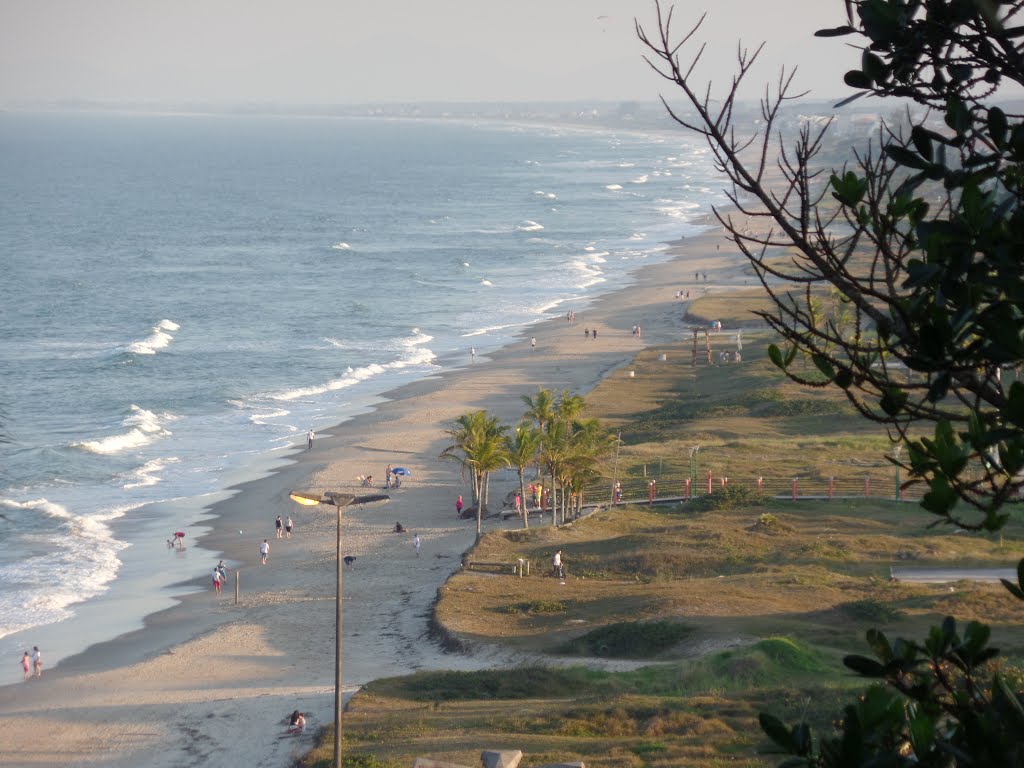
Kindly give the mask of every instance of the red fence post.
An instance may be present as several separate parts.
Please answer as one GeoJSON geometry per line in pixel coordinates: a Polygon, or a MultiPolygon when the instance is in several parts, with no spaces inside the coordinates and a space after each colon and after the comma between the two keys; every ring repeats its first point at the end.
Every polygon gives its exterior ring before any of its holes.
{"type": "Polygon", "coordinates": [[[834,484],[835,478],[833,476],[829,478],[829,485],[828,498],[830,501],[833,500],[834,494],[834,484]]]}
{"type": "Polygon", "coordinates": [[[792,501],[796,501],[798,497],[798,479],[794,477],[792,484],[792,501]]]}
{"type": "Polygon", "coordinates": [[[759,497],[763,492],[763,477],[759,476],[757,479],[757,490],[759,497]]]}
{"type": "Polygon", "coordinates": [[[652,479],[649,483],[649,503],[653,503],[655,499],[656,495],[656,491],[655,480],[652,479]]]}
{"type": "Polygon", "coordinates": [[[688,502],[691,498],[691,479],[687,478],[685,482],[685,497],[688,502]]]}
{"type": "Polygon", "coordinates": [[[865,477],[865,497],[870,497],[871,493],[871,482],[870,477],[865,477]]]}
{"type": "Polygon", "coordinates": [[[709,495],[713,492],[712,482],[713,478],[712,477],[712,472],[710,469],[708,472],[708,480],[707,491],[709,495]]]}

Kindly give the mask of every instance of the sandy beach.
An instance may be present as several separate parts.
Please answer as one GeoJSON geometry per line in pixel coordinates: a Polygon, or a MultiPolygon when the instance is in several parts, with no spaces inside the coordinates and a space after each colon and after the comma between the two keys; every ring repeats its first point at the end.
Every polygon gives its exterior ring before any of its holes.
{"type": "MultiPolygon", "coordinates": [[[[513,424],[524,410],[520,397],[544,388],[585,393],[605,376],[626,375],[622,368],[642,348],[682,338],[688,302],[676,299],[676,290],[722,292],[746,283],[742,256],[727,254],[720,230],[714,230],[675,245],[676,259],[641,269],[631,283],[577,310],[575,324],[559,318],[530,328],[523,339],[489,356],[466,357],[463,367],[397,389],[371,411],[318,435],[311,450],[299,446],[287,467],[241,487],[233,497],[216,505],[211,531],[199,543],[240,566],[240,601],[235,605],[233,572],[220,598],[213,593],[206,575],[194,583],[206,588],[147,618],[146,628],[94,646],[27,683],[0,687],[1,766],[285,766],[310,747],[316,728],[332,720],[334,659],[335,508],[298,506],[287,497],[290,489],[360,491],[357,477],[371,473],[381,487],[387,464],[409,468],[411,475],[384,503],[344,509],[343,552],[357,559],[344,574],[344,687],[349,693],[370,680],[425,669],[464,669],[516,664],[517,660],[499,649],[481,648],[466,654],[446,654],[427,635],[431,605],[438,590],[474,541],[475,521],[455,519],[455,498],[470,494],[455,462],[440,460],[446,423],[467,411],[483,409],[513,424]],[[299,738],[285,735],[288,714],[296,708],[308,713],[310,729],[299,738]],[[275,516],[292,517],[296,528],[290,540],[275,538],[275,516]],[[268,564],[261,567],[258,548],[264,537],[271,543],[268,564]],[[401,521],[410,533],[394,534],[395,521],[401,521]],[[707,282],[694,283],[694,272],[707,273],[707,282]],[[598,330],[597,339],[584,337],[584,328],[598,330]],[[642,326],[641,339],[631,335],[633,324],[642,326]],[[415,533],[422,542],[419,554],[412,543],[415,533]]],[[[514,472],[491,483],[495,498],[513,485],[514,472]]],[[[490,518],[484,528],[502,524],[490,518]]]]}

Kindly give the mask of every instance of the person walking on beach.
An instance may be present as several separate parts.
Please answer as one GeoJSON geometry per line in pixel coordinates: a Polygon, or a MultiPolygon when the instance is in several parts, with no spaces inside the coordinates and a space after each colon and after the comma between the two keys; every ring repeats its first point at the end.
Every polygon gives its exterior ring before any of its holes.
{"type": "Polygon", "coordinates": [[[561,555],[561,550],[557,550],[554,555],[552,560],[553,564],[553,569],[560,579],[564,579],[564,572],[561,555]]]}
{"type": "Polygon", "coordinates": [[[415,534],[413,542],[416,553],[416,558],[420,557],[421,540],[418,534],[415,534]]]}
{"type": "Polygon", "coordinates": [[[31,661],[29,652],[25,651],[22,659],[22,663],[24,678],[25,682],[29,680],[31,676],[31,661]]]}
{"type": "Polygon", "coordinates": [[[471,362],[475,362],[475,356],[476,352],[475,351],[475,347],[470,347],[471,362]]]}
{"type": "Polygon", "coordinates": [[[43,664],[41,651],[37,646],[33,646],[32,661],[35,677],[41,677],[43,664]]]}
{"type": "Polygon", "coordinates": [[[217,596],[221,596],[222,592],[222,575],[220,570],[218,567],[214,567],[212,574],[212,582],[215,593],[217,596]]]}
{"type": "Polygon", "coordinates": [[[261,565],[266,565],[270,549],[269,543],[266,538],[260,546],[261,561],[261,565]]]}
{"type": "Polygon", "coordinates": [[[285,530],[286,538],[290,539],[292,533],[293,527],[293,521],[289,514],[286,521],[285,530]]]}
{"type": "Polygon", "coordinates": [[[459,494],[455,505],[458,519],[461,519],[463,506],[463,497],[459,494]]]}
{"type": "Polygon", "coordinates": [[[531,348],[534,349],[536,348],[536,343],[537,345],[536,339],[535,337],[531,337],[530,344],[531,342],[531,348]]]}
{"type": "Polygon", "coordinates": [[[390,488],[392,481],[392,470],[393,468],[391,464],[388,464],[385,471],[385,488],[390,488]]]}
{"type": "Polygon", "coordinates": [[[282,516],[278,515],[275,522],[276,530],[276,538],[280,539],[283,538],[283,525],[282,516]]]}
{"type": "Polygon", "coordinates": [[[307,433],[307,450],[311,450],[313,444],[314,436],[314,432],[311,428],[307,433]]]}

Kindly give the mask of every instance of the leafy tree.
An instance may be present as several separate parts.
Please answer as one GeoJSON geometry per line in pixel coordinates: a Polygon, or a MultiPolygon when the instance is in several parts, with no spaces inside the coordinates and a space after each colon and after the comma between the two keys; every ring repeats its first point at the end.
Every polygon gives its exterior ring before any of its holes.
{"type": "MultiPolygon", "coordinates": [[[[672,13],[657,6],[657,32],[652,37],[636,24],[652,68],[683,94],[685,111],[662,99],[673,121],[706,139],[736,211],[769,225],[748,230],[725,211],[714,212],[773,300],[773,310],[759,313],[784,339],[788,348],[771,347],[771,360],[793,380],[808,386],[838,386],[862,415],[887,427],[894,441],[909,447],[902,465],[913,481],[929,486],[921,505],[940,521],[971,530],[999,530],[1024,489],[1024,383],[1007,374],[1024,366],[1024,209],[1024,118],[1005,107],[1004,87],[1024,84],[1023,27],[1016,25],[1024,0],[845,0],[846,24],[819,32],[818,36],[854,38],[861,47],[860,66],[846,73],[845,82],[858,93],[838,106],[865,95],[916,105],[905,127],[884,121],[872,146],[853,150],[849,163],[825,175],[819,159],[829,127],[803,123],[790,141],[781,132],[785,104],[803,95],[793,90],[794,72],[784,70],[760,103],[760,122],[748,131],[739,123],[738,95],[760,52],[738,51],[737,70],[722,96],[713,99],[711,86],[694,80],[702,47],[684,61],[681,53],[694,45],[703,17],[678,38],[671,29],[672,13]],[[821,311],[829,289],[842,296],[842,314],[821,311]],[[814,373],[793,364],[799,354],[812,360],[814,373]],[[934,433],[917,436],[926,424],[934,433]]],[[[1019,684],[992,670],[998,651],[988,645],[989,627],[973,622],[960,634],[951,617],[919,643],[868,631],[867,639],[876,659],[849,655],[843,662],[856,673],[880,681],[846,709],[837,734],[815,742],[805,722],[789,728],[770,715],[761,715],[762,726],[777,745],[796,756],[786,766],[1024,766],[1024,695],[1019,684]]],[[[1012,595],[1024,599],[1024,561],[1020,561],[1016,583],[1003,581],[1012,595]]]]}

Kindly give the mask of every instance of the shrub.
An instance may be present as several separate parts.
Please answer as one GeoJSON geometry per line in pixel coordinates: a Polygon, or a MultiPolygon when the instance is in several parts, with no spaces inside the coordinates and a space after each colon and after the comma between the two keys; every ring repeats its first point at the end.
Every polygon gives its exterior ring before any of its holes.
{"type": "Polygon", "coordinates": [[[698,511],[726,510],[757,506],[761,501],[752,489],[744,485],[735,484],[716,488],[712,494],[696,497],[691,503],[691,507],[698,511]]]}
{"type": "Polygon", "coordinates": [[[676,622],[662,620],[651,622],[619,622],[596,629],[570,642],[566,652],[620,658],[649,658],[677,644],[693,631],[692,627],[676,622]]]}

